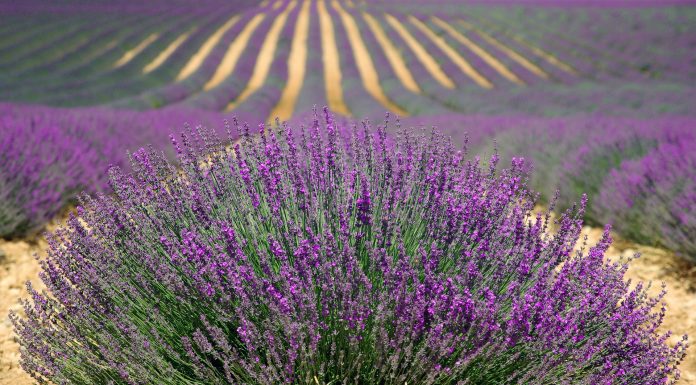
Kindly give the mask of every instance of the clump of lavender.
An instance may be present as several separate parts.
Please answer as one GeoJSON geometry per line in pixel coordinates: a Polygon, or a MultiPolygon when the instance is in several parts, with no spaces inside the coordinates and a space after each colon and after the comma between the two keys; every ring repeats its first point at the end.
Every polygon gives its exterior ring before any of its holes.
{"type": "Polygon", "coordinates": [[[514,158],[509,169],[497,171],[497,155],[485,166],[455,150],[447,138],[435,132],[414,135],[403,131],[392,140],[386,139],[386,121],[373,135],[368,124],[340,130],[326,110],[324,126],[316,116],[308,128],[294,130],[285,125],[252,136],[244,126],[241,142],[231,147],[207,130],[186,133],[175,144],[182,169],[176,169],[152,149],[133,153],[133,175],[111,169],[112,196],[83,197],[77,215],[49,237],[50,249],[41,276],[49,291],[43,294],[28,286],[33,299],[25,303],[26,318],[11,315],[22,347],[22,367],[40,382],[87,384],[221,384],[232,383],[259,384],[664,384],[676,376],[686,348],[685,339],[670,348],[667,334],[658,334],[665,308],[657,309],[663,295],[649,297],[643,284],[631,287],[622,279],[627,265],[609,264],[602,258],[611,241],[608,231],[597,245],[582,252],[572,252],[581,231],[584,203],[562,215],[552,232],[549,215],[533,214],[534,196],[527,191],[523,160],[514,158]]]}
{"type": "Polygon", "coordinates": [[[530,184],[543,193],[545,198],[551,199],[558,186],[562,186],[558,202],[561,209],[571,207],[579,194],[586,193],[589,199],[585,219],[593,224],[612,223],[614,230],[623,237],[639,243],[667,248],[692,261],[696,260],[696,155],[691,149],[696,145],[696,134],[693,129],[695,121],[683,118],[667,118],[644,120],[621,118],[534,119],[504,118],[488,119],[459,117],[455,115],[442,118],[461,131],[462,127],[475,134],[471,137],[474,148],[486,148],[485,138],[494,137],[505,154],[522,154],[532,160],[535,171],[530,184]]]}
{"type": "Polygon", "coordinates": [[[693,150],[696,145],[696,135],[686,132],[665,138],[661,143],[640,159],[624,161],[619,168],[613,170],[607,175],[597,200],[597,211],[603,214],[603,218],[614,221],[616,228],[628,237],[667,247],[692,260],[696,260],[696,154],[693,150]]]}
{"type": "Polygon", "coordinates": [[[109,190],[107,171],[110,165],[128,166],[125,148],[139,148],[146,143],[168,143],[168,134],[174,125],[193,115],[199,120],[222,120],[219,114],[194,111],[183,108],[171,108],[146,112],[114,110],[100,108],[68,109],[0,103],[0,237],[10,238],[25,236],[39,231],[41,227],[74,200],[75,195],[82,191],[92,193],[109,190]]]}
{"type": "Polygon", "coordinates": [[[656,146],[657,140],[647,135],[643,136],[629,130],[612,135],[595,132],[587,136],[597,136],[597,139],[593,138],[586,143],[577,146],[574,152],[566,153],[566,159],[562,161],[557,183],[570,191],[560,191],[560,205],[564,207],[572,205],[577,194],[587,194],[593,201],[588,210],[588,220],[597,225],[608,222],[603,219],[608,219],[594,205],[594,198],[598,196],[603,189],[603,185],[612,171],[620,167],[622,162],[642,158],[652,148],[656,146]]]}
{"type": "Polygon", "coordinates": [[[68,200],[86,186],[90,186],[93,192],[104,180],[102,173],[93,165],[101,163],[97,151],[84,140],[81,130],[61,127],[55,124],[46,124],[30,119],[24,119],[10,115],[4,115],[0,110],[0,237],[5,237],[32,232],[63,209],[68,200]]]}

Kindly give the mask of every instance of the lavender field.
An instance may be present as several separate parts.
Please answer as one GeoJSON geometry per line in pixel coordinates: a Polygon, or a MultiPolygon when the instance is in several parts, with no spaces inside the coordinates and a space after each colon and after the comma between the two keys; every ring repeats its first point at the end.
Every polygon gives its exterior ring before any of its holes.
{"type": "Polygon", "coordinates": [[[688,0],[570,0],[420,1],[302,0],[0,1],[0,384],[9,384],[525,384],[696,384],[696,351],[690,347],[696,324],[696,10],[688,0]]]}

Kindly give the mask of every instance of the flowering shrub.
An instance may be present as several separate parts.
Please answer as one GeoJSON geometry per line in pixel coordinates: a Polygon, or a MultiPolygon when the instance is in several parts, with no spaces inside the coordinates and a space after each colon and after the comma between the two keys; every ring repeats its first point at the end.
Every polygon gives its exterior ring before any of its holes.
{"type": "Polygon", "coordinates": [[[43,125],[32,120],[24,121],[12,116],[0,116],[0,181],[0,236],[5,236],[15,233],[24,233],[33,229],[39,224],[48,220],[63,208],[69,197],[79,192],[86,186],[96,186],[105,181],[102,170],[85,166],[99,163],[97,152],[81,139],[80,130],[62,128],[56,125],[43,125]]]}
{"type": "MultiPolygon", "coordinates": [[[[561,163],[558,185],[567,186],[569,191],[561,192],[561,205],[567,207],[573,204],[573,199],[577,194],[586,193],[594,198],[604,188],[603,184],[613,170],[621,166],[622,162],[643,157],[650,149],[656,146],[656,132],[642,132],[633,128],[614,133],[604,133],[597,129],[588,127],[588,143],[581,143],[580,132],[571,134],[575,139],[577,146],[571,153],[567,153],[567,159],[561,163]]],[[[599,218],[600,212],[592,205],[590,211],[590,218],[595,224],[601,223],[599,218]]],[[[650,128],[645,125],[639,128],[650,128]]]]}
{"type": "Polygon", "coordinates": [[[604,117],[541,118],[506,116],[491,117],[450,114],[408,118],[407,123],[419,126],[431,124],[444,128],[459,144],[467,141],[476,153],[485,153],[495,141],[503,154],[518,154],[526,157],[535,171],[531,178],[531,184],[548,202],[560,187],[559,206],[562,210],[571,207],[580,194],[587,194],[589,199],[586,218],[593,224],[611,223],[621,236],[645,244],[662,246],[678,252],[685,258],[695,260],[696,254],[693,241],[696,237],[693,208],[696,204],[693,183],[696,179],[696,169],[693,151],[696,120],[686,117],[666,117],[647,119],[604,117]]]}
{"type": "Polygon", "coordinates": [[[286,125],[251,137],[246,127],[241,142],[231,147],[207,130],[187,133],[174,142],[181,166],[179,171],[154,151],[134,152],[133,176],[114,168],[109,172],[114,196],[83,197],[77,216],[49,237],[49,256],[41,262],[48,293],[41,294],[28,286],[33,299],[25,303],[26,318],[11,315],[22,349],[22,367],[40,382],[88,384],[98,383],[219,384],[226,383],[505,384],[663,384],[678,373],[676,366],[684,355],[685,341],[669,348],[666,335],[656,333],[665,310],[654,310],[662,297],[649,298],[642,283],[631,289],[622,279],[627,266],[602,261],[610,241],[608,230],[598,244],[579,254],[572,251],[581,230],[584,204],[561,216],[553,233],[548,215],[532,214],[533,196],[527,191],[522,159],[515,159],[508,170],[497,171],[497,155],[484,167],[478,159],[468,160],[437,132],[414,135],[403,132],[389,141],[382,126],[372,135],[368,128],[339,130],[327,112],[323,130],[316,117],[308,129],[294,130],[286,125]]]}
{"type": "MultiPolygon", "coordinates": [[[[685,258],[696,259],[696,248],[693,240],[696,235],[696,219],[693,212],[696,202],[696,166],[696,159],[690,149],[696,142],[692,129],[692,122],[676,119],[660,122],[643,122],[622,131],[605,131],[598,125],[587,130],[588,143],[579,146],[570,153],[559,174],[559,185],[591,194],[592,202],[587,215],[594,223],[612,223],[622,236],[645,244],[662,246],[678,252],[685,258]]],[[[561,204],[571,205],[573,194],[561,193],[561,204]]]]}
{"type": "Polygon", "coordinates": [[[81,191],[92,193],[110,190],[106,173],[110,165],[128,166],[127,149],[141,146],[168,142],[168,134],[174,126],[185,120],[184,116],[195,115],[198,120],[221,120],[220,114],[169,108],[160,111],[140,112],[103,109],[60,109],[45,107],[0,104],[0,237],[23,236],[38,229],[61,210],[81,191]]]}
{"type": "Polygon", "coordinates": [[[633,239],[642,239],[654,244],[664,245],[691,258],[696,258],[696,189],[696,178],[694,174],[696,167],[696,155],[693,151],[696,145],[696,135],[687,133],[682,133],[676,136],[665,138],[664,142],[640,159],[624,161],[619,168],[613,169],[604,182],[602,190],[597,199],[596,207],[602,218],[614,217],[617,229],[633,239]]]}

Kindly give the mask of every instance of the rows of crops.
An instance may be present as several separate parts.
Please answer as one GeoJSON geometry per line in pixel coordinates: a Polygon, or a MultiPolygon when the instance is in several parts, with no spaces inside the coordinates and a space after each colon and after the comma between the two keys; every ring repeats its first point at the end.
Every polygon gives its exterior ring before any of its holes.
{"type": "MultiPolygon", "coordinates": [[[[119,108],[143,109],[174,105],[229,112],[262,111],[285,119],[308,107],[303,96],[310,95],[315,104],[328,104],[335,112],[358,117],[389,110],[403,115],[446,111],[498,113],[535,112],[562,114],[585,111],[637,110],[647,104],[649,113],[661,108],[680,113],[693,113],[682,101],[694,92],[678,84],[696,77],[696,65],[686,49],[674,54],[662,41],[688,48],[693,44],[693,14],[673,11],[602,13],[597,10],[576,11],[578,15],[534,9],[497,9],[444,5],[434,10],[419,6],[413,13],[408,7],[385,10],[380,6],[356,6],[353,2],[277,0],[254,6],[241,3],[196,8],[193,12],[123,12],[122,18],[94,10],[87,19],[80,12],[42,25],[38,30],[24,30],[13,23],[7,23],[0,46],[0,99],[63,106],[107,104],[119,108]],[[604,33],[607,25],[619,25],[631,31],[631,39],[604,33]],[[657,17],[673,28],[654,28],[647,20],[657,17]],[[567,86],[576,84],[588,97],[578,98],[567,86]],[[636,96],[635,85],[652,88],[636,96]]],[[[30,17],[39,20],[45,16],[38,12],[30,17]]]]}
{"type": "Polygon", "coordinates": [[[696,382],[696,363],[683,332],[696,330],[696,321],[671,322],[662,303],[672,298],[648,285],[627,283],[625,275],[634,261],[616,262],[610,244],[615,235],[636,248],[658,247],[688,270],[696,260],[696,9],[680,2],[614,0],[493,0],[489,1],[319,0],[155,0],[144,2],[130,0],[0,1],[0,290],[12,322],[0,323],[0,383],[26,384],[4,374],[17,366],[40,383],[91,384],[336,384],[584,384],[663,385],[681,377],[696,382]],[[29,300],[17,307],[13,281],[4,278],[6,244],[30,242],[40,252],[41,288],[27,283],[29,300]],[[590,245],[581,241],[587,225],[606,228],[590,245]],[[64,224],[50,234],[41,234],[56,218],[64,224]]]}

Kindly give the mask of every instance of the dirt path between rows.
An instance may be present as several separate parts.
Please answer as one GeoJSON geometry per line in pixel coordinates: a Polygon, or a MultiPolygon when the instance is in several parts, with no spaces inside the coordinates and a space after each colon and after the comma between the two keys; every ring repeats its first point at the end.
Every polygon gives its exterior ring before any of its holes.
{"type": "MultiPolygon", "coordinates": [[[[667,312],[664,328],[675,332],[670,341],[674,343],[685,333],[696,339],[696,298],[696,294],[688,283],[689,279],[684,276],[690,267],[671,253],[663,250],[623,241],[618,238],[607,254],[610,259],[615,259],[620,256],[627,257],[639,251],[642,256],[632,262],[628,272],[629,279],[655,282],[652,289],[656,294],[660,289],[660,282],[667,283],[668,293],[666,299],[667,312]]],[[[17,300],[27,297],[24,284],[28,279],[38,286],[40,282],[38,278],[39,266],[33,255],[45,255],[46,240],[40,239],[32,243],[25,241],[8,242],[0,240],[0,254],[4,254],[0,261],[0,384],[23,385],[32,384],[31,378],[23,372],[19,366],[19,352],[7,314],[11,310],[22,310],[17,300]]],[[[678,385],[696,385],[696,349],[693,342],[687,357],[681,367],[682,377],[678,385]]],[[[593,244],[601,237],[602,229],[586,227],[583,232],[588,235],[589,245],[593,244]]]]}

